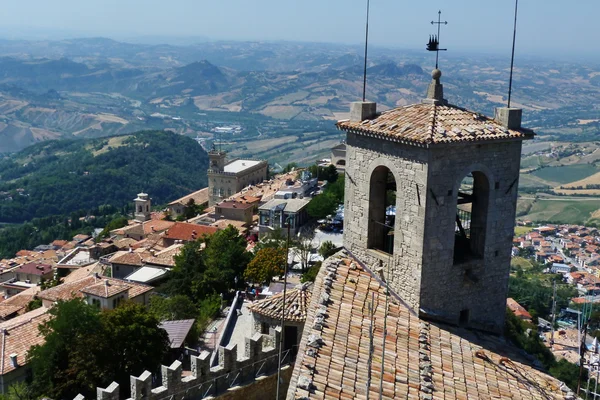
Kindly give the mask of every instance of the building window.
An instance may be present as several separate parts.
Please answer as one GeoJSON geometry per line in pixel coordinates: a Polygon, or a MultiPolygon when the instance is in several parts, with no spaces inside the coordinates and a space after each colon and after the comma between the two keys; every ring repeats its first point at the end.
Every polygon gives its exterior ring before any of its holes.
{"type": "Polygon", "coordinates": [[[462,181],[457,196],[456,217],[454,234],[455,238],[454,245],[454,263],[456,264],[468,261],[475,258],[482,258],[484,254],[485,244],[485,237],[487,226],[487,219],[489,196],[489,181],[483,172],[475,171],[466,176],[462,181]]]}
{"type": "Polygon", "coordinates": [[[270,327],[268,323],[263,322],[262,324],[261,322],[261,333],[264,334],[269,334],[269,329],[270,327]]]}
{"type": "Polygon", "coordinates": [[[260,220],[259,224],[265,226],[270,226],[270,213],[268,212],[261,212],[260,215],[260,220]]]}
{"type": "Polygon", "coordinates": [[[215,187],[211,188],[213,189],[212,191],[214,196],[218,195],[217,194],[217,188],[215,187]]]}
{"type": "Polygon", "coordinates": [[[142,212],[142,206],[140,205],[138,205],[138,212],[142,212]]]}
{"type": "Polygon", "coordinates": [[[396,181],[394,176],[388,168],[383,166],[379,166],[372,172],[370,183],[369,212],[367,247],[373,249],[381,251],[393,255],[396,203],[396,181]]]}
{"type": "Polygon", "coordinates": [[[101,304],[100,300],[93,298],[92,301],[92,305],[98,308],[102,307],[101,306],[101,304]]]}

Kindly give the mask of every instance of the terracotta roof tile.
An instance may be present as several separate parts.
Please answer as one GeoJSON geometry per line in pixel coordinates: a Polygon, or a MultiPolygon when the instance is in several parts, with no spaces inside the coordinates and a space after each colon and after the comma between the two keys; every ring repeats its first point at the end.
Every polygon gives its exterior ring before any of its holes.
{"type": "Polygon", "coordinates": [[[177,222],[170,228],[164,233],[164,237],[170,239],[190,241],[196,240],[200,238],[204,235],[210,235],[215,233],[218,229],[215,227],[193,224],[177,222]]]}
{"type": "Polygon", "coordinates": [[[381,377],[384,399],[424,398],[437,399],[489,399],[495,398],[528,399],[562,399],[569,394],[561,391],[562,382],[530,366],[519,351],[500,337],[441,324],[430,323],[422,320],[390,295],[386,317],[386,287],[360,264],[343,252],[325,260],[316,280],[301,343],[288,393],[288,398],[322,399],[339,398],[366,398],[367,390],[371,398],[378,398],[381,377]],[[385,357],[382,344],[385,337],[385,357]]]}
{"type": "Polygon", "coordinates": [[[44,340],[40,333],[38,328],[40,324],[48,320],[50,316],[47,309],[42,307],[30,312],[0,324],[0,335],[2,335],[2,360],[0,364],[0,375],[4,375],[16,369],[12,364],[10,358],[11,354],[17,354],[17,364],[21,367],[27,364],[27,353],[32,346],[42,344],[44,340]]]}
{"type": "Polygon", "coordinates": [[[129,290],[130,286],[128,285],[114,282],[110,282],[108,279],[104,281],[81,289],[82,293],[90,294],[98,297],[107,298],[111,297],[115,295],[129,290]]]}
{"type": "Polygon", "coordinates": [[[209,188],[207,187],[187,195],[179,199],[175,200],[167,205],[173,205],[180,204],[185,206],[188,204],[189,200],[193,199],[196,205],[200,205],[208,203],[209,197],[209,188]]]}
{"type": "Polygon", "coordinates": [[[52,267],[51,265],[32,262],[23,265],[15,270],[14,273],[19,273],[42,276],[52,272],[52,267]]]}
{"type": "MultiPolygon", "coordinates": [[[[132,299],[146,292],[153,290],[153,287],[138,283],[125,281],[118,279],[101,276],[98,277],[91,275],[76,281],[65,283],[43,291],[38,294],[39,298],[50,301],[67,300],[78,297],[83,297],[83,291],[88,292],[89,287],[94,287],[100,284],[104,285],[103,281],[108,280],[111,285],[118,286],[126,286],[128,291],[128,298],[132,299]]],[[[95,294],[98,289],[94,288],[89,291],[91,294],[95,294]]],[[[103,294],[100,290],[98,293],[103,294]]]]}
{"type": "Polygon", "coordinates": [[[420,103],[385,111],[374,118],[359,122],[353,121],[338,121],[337,126],[342,130],[355,132],[361,134],[378,136],[411,144],[426,145],[445,143],[517,139],[528,139],[533,137],[533,132],[527,129],[509,130],[494,120],[482,115],[456,106],[426,103],[420,103]]]}
{"type": "MultiPolygon", "coordinates": [[[[286,321],[297,322],[303,322],[306,320],[307,310],[310,303],[312,285],[304,284],[299,287],[291,290],[286,291],[285,312],[285,317],[286,321]]],[[[282,316],[283,303],[283,292],[255,302],[247,308],[254,313],[262,315],[271,318],[280,320],[282,316]]]]}

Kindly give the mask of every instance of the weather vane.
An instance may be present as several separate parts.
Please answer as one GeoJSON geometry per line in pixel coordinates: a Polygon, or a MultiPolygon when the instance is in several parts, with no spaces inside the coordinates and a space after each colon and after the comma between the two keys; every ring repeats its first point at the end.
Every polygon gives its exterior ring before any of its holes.
{"type": "Polygon", "coordinates": [[[441,25],[446,25],[449,23],[446,21],[441,21],[441,9],[438,13],[438,22],[432,21],[431,22],[432,25],[437,24],[438,30],[437,35],[430,35],[429,41],[426,49],[429,51],[436,51],[436,63],[435,68],[438,69],[439,51],[447,51],[447,49],[440,49],[439,47],[440,29],[441,25]]]}

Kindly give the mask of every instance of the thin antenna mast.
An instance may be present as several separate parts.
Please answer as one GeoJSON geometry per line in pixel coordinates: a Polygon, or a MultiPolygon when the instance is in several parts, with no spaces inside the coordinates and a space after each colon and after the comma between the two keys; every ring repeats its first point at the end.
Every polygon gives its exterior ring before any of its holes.
{"type": "Polygon", "coordinates": [[[515,0],[514,24],[513,38],[512,49],[511,61],[510,72],[509,85],[508,98],[507,107],[510,108],[511,102],[512,85],[513,77],[514,57],[515,49],[517,22],[518,0],[515,0]]]}
{"type": "Polygon", "coordinates": [[[552,350],[554,343],[554,335],[555,329],[554,329],[556,313],[556,281],[554,281],[553,284],[553,292],[552,313],[552,319],[551,332],[550,347],[552,350]]]}
{"type": "Polygon", "coordinates": [[[367,65],[368,43],[369,21],[369,16],[370,0],[367,0],[366,24],[365,35],[365,51],[364,60],[363,83],[363,92],[362,101],[365,102],[366,100],[366,87],[367,69],[367,65]]]}

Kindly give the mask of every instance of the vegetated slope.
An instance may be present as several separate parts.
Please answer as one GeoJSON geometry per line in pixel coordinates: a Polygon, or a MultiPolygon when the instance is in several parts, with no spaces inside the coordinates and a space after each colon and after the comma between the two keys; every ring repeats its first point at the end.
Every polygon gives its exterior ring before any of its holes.
{"type": "Polygon", "coordinates": [[[131,202],[137,193],[144,191],[150,194],[155,204],[161,204],[207,185],[206,171],[208,164],[208,157],[205,151],[192,139],[166,131],[142,131],[133,134],[103,139],[49,141],[32,146],[0,162],[0,222],[21,222],[36,217],[52,215],[67,214],[75,210],[90,209],[106,204],[120,207],[131,202]]]}

